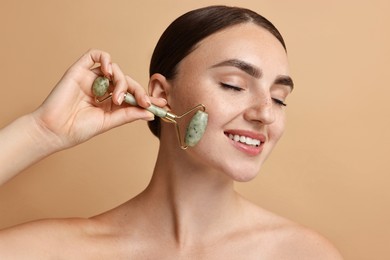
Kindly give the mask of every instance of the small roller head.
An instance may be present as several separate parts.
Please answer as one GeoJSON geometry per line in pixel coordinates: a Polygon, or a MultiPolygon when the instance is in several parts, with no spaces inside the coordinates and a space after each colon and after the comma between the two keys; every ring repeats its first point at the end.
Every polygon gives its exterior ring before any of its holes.
{"type": "Polygon", "coordinates": [[[185,144],[188,146],[192,147],[196,145],[199,142],[203,135],[207,127],[208,115],[206,112],[198,110],[192,118],[187,128],[185,138],[185,144]]]}
{"type": "Polygon", "coordinates": [[[97,77],[94,82],[92,87],[92,91],[95,97],[100,97],[104,96],[107,92],[109,87],[109,79],[105,77],[97,77]]]}

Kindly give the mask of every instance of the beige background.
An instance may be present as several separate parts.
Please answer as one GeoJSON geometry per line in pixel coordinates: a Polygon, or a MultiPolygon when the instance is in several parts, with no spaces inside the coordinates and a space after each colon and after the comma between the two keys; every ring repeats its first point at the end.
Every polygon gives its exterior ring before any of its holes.
{"type": "MultiPolygon", "coordinates": [[[[148,64],[154,45],[165,27],[175,18],[187,10],[211,4],[238,5],[254,9],[274,22],[286,39],[292,72],[297,87],[288,102],[288,126],[286,134],[258,177],[250,183],[238,184],[237,188],[250,199],[262,206],[318,231],[331,240],[339,248],[346,259],[390,259],[390,208],[389,123],[390,15],[390,5],[388,0],[356,1],[312,1],[308,0],[286,1],[249,0],[245,1],[186,1],[180,0],[158,1],[133,0],[125,1],[9,1],[1,0],[0,43],[1,97],[0,126],[4,126],[15,118],[32,110],[40,104],[70,64],[91,47],[108,51],[125,72],[146,86],[148,64]]],[[[145,122],[137,122],[114,130],[73,149],[59,153],[35,165],[0,188],[0,228],[39,218],[78,216],[90,216],[111,208],[127,200],[142,190],[150,178],[158,143],[147,130],[145,122]]]]}

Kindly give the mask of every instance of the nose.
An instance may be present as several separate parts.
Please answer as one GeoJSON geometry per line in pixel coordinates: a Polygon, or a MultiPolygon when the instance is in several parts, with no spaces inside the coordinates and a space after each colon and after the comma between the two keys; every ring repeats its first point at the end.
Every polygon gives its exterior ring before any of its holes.
{"type": "Polygon", "coordinates": [[[273,123],[275,120],[275,112],[274,110],[272,98],[269,96],[264,96],[259,99],[258,97],[253,96],[253,97],[250,104],[246,110],[244,114],[244,118],[249,121],[254,122],[259,122],[259,123],[267,125],[273,123]]]}

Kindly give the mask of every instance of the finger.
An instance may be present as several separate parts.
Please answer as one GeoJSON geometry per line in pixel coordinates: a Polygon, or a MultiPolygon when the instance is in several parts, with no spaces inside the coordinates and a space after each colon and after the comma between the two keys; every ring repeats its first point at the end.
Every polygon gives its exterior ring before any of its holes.
{"type": "Polygon", "coordinates": [[[113,74],[113,83],[114,87],[113,94],[113,102],[117,105],[121,105],[122,101],[123,101],[124,95],[127,92],[128,86],[125,76],[121,70],[118,64],[114,63],[112,64],[113,74]]]}
{"type": "Polygon", "coordinates": [[[104,76],[103,72],[102,71],[101,66],[97,66],[99,67],[93,67],[95,68],[91,69],[92,72],[98,76],[104,76]]]}
{"type": "Polygon", "coordinates": [[[167,104],[167,100],[163,98],[149,97],[152,103],[153,104],[159,107],[165,107],[167,104]]]}
{"type": "Polygon", "coordinates": [[[86,69],[90,69],[92,67],[97,63],[101,64],[100,68],[103,73],[106,77],[111,78],[113,73],[112,69],[111,58],[110,54],[101,50],[91,49],[82,56],[79,59],[74,65],[79,66],[86,69]]]}
{"type": "Polygon", "coordinates": [[[124,107],[114,111],[110,114],[110,120],[106,121],[107,125],[104,126],[104,131],[120,126],[124,124],[132,122],[139,119],[143,120],[150,121],[154,119],[154,115],[150,112],[142,108],[138,107],[130,106],[132,107],[124,107]]]}
{"type": "Polygon", "coordinates": [[[131,94],[133,94],[139,106],[146,108],[150,106],[151,105],[151,101],[149,96],[147,95],[145,90],[140,84],[130,77],[126,75],[125,77],[128,85],[128,89],[131,94]]]}

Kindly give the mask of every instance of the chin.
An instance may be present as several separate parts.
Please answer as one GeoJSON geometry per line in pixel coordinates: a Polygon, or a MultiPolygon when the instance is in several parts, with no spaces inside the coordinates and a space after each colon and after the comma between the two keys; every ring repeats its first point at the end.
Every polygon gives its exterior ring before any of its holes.
{"type": "Polygon", "coordinates": [[[239,182],[248,182],[254,179],[258,174],[257,173],[255,174],[244,174],[236,176],[232,176],[234,181],[239,182]]]}
{"type": "Polygon", "coordinates": [[[261,167],[255,167],[255,169],[251,168],[253,167],[249,168],[241,167],[240,169],[236,169],[233,171],[229,173],[230,172],[227,172],[228,176],[233,180],[237,182],[248,182],[252,180],[258,176],[261,167]]]}

